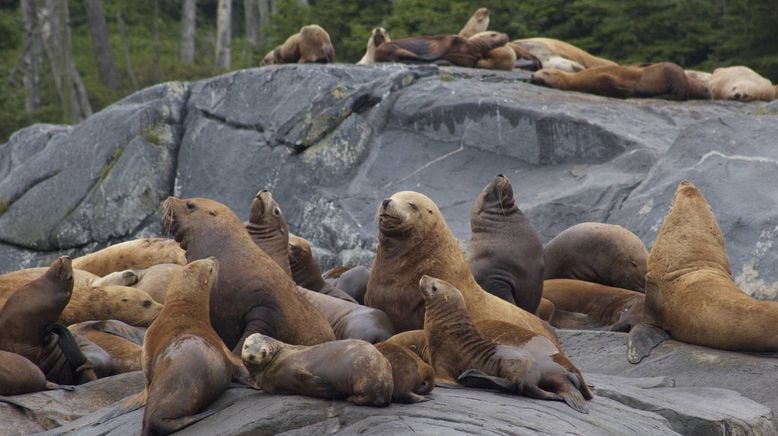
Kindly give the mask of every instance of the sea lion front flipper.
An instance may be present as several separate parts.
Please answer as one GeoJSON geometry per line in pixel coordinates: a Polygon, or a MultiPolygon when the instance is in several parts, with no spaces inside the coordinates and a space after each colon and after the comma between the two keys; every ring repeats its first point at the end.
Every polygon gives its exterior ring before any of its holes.
{"type": "Polygon", "coordinates": [[[147,391],[145,388],[143,391],[118,402],[111,406],[109,411],[105,414],[97,421],[96,425],[102,424],[112,419],[141,408],[145,406],[147,399],[147,391]]]}
{"type": "Polygon", "coordinates": [[[666,331],[657,327],[641,323],[633,327],[629,334],[627,349],[627,360],[631,363],[636,364],[641,362],[644,358],[650,354],[651,350],[664,341],[671,338],[670,334],[666,331]]]}
{"type": "Polygon", "coordinates": [[[517,393],[517,387],[507,379],[499,377],[491,376],[477,369],[470,369],[461,373],[457,379],[459,383],[467,387],[477,388],[492,389],[510,393],[517,393]]]}
{"type": "Polygon", "coordinates": [[[410,392],[405,396],[399,399],[399,402],[403,403],[408,404],[423,402],[430,401],[431,399],[427,397],[425,397],[421,395],[410,392]]]}
{"type": "Polygon", "coordinates": [[[71,385],[64,385],[58,384],[51,382],[46,382],[45,389],[48,390],[58,390],[75,391],[75,387],[71,385]]]}
{"type": "Polygon", "coordinates": [[[139,280],[139,276],[132,270],[128,269],[123,271],[114,272],[102,277],[95,279],[90,283],[90,287],[97,287],[113,285],[124,286],[134,286],[139,280]]]}
{"type": "Polygon", "coordinates": [[[584,397],[577,387],[569,384],[562,386],[558,393],[557,393],[566,404],[578,412],[588,414],[589,410],[584,397]]]}
{"type": "Polygon", "coordinates": [[[194,415],[176,418],[161,418],[156,424],[156,430],[160,430],[166,434],[175,432],[204,419],[225,409],[235,403],[233,403],[214,409],[205,411],[194,415]]]}

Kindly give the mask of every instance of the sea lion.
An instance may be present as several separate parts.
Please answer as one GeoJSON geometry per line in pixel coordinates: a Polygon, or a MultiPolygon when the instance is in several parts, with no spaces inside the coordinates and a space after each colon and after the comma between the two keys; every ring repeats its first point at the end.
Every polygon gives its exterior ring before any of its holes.
{"type": "Polygon", "coordinates": [[[433,390],[435,382],[434,369],[409,349],[403,346],[385,342],[374,345],[389,361],[392,369],[393,385],[392,401],[399,403],[413,403],[426,401],[425,395],[433,390]]]}
{"type": "Polygon", "coordinates": [[[261,334],[253,334],[246,339],[241,356],[246,366],[259,387],[264,391],[271,394],[293,394],[330,399],[344,399],[358,405],[382,407],[388,406],[392,399],[393,385],[392,368],[389,362],[373,345],[361,340],[338,340],[311,346],[300,346],[290,345],[261,334]]]}
{"type": "Polygon", "coordinates": [[[580,64],[574,61],[564,58],[560,56],[552,56],[542,62],[542,68],[553,69],[568,72],[579,72],[585,70],[586,68],[580,64]]]}
{"type": "Polygon", "coordinates": [[[544,68],[532,74],[531,83],[563,90],[576,91],[617,98],[661,98],[682,101],[688,99],[689,91],[688,81],[684,72],[678,65],[670,62],[663,62],[654,64],[635,66],[615,66],[593,67],[577,73],[569,73],[558,70],[544,68]]]}
{"type": "Polygon", "coordinates": [[[371,35],[368,39],[366,52],[357,64],[364,65],[375,63],[375,50],[382,44],[387,41],[392,41],[387,31],[381,27],[377,27],[372,29],[371,35]]]}
{"type": "Polygon", "coordinates": [[[294,235],[290,235],[288,239],[288,257],[294,281],[300,286],[309,290],[317,292],[347,301],[353,303],[357,303],[351,296],[324,280],[321,273],[320,267],[313,256],[313,252],[309,242],[304,238],[294,235]]]}
{"type": "Polygon", "coordinates": [[[509,41],[505,46],[513,50],[516,56],[516,62],[515,67],[520,68],[525,70],[536,71],[544,67],[540,59],[524,48],[509,41]]]}
{"type": "Polygon", "coordinates": [[[216,201],[203,198],[180,199],[170,196],[164,203],[164,227],[170,231],[185,250],[188,260],[196,260],[214,256],[219,260],[221,266],[218,280],[212,291],[210,317],[214,328],[228,347],[238,353],[242,348],[242,341],[251,334],[259,332],[293,344],[313,344],[334,340],[334,335],[328,322],[297,290],[291,278],[266,254],[254,242],[246,231],[240,219],[226,206],[216,201]]]}
{"type": "Polygon", "coordinates": [[[485,339],[473,323],[462,295],[455,287],[444,281],[425,275],[419,281],[419,291],[424,297],[426,308],[424,324],[424,330],[436,379],[443,383],[453,384],[458,382],[467,386],[496,388],[507,392],[526,395],[532,398],[563,401],[578,412],[587,413],[586,400],[592,397],[581,375],[552,341],[541,335],[498,320],[489,320],[490,323],[501,323],[493,331],[505,331],[505,326],[512,328],[510,344],[506,345],[485,339]]]}
{"type": "Polygon", "coordinates": [[[503,46],[507,43],[508,39],[506,34],[495,32],[483,32],[478,37],[468,38],[452,35],[413,37],[386,42],[377,48],[375,56],[375,62],[430,62],[445,61],[457,66],[470,67],[477,67],[478,62],[485,59],[487,55],[492,49],[503,46]]]}
{"type": "Polygon", "coordinates": [[[47,381],[42,371],[33,363],[28,359],[18,354],[5,351],[0,351],[0,395],[4,396],[25,394],[44,390],[57,389],[73,390],[72,386],[59,385],[47,381]]]}
{"type": "Polygon", "coordinates": [[[531,313],[536,313],[543,290],[543,271],[544,267],[543,248],[537,233],[515,202],[512,186],[508,178],[499,174],[479,194],[470,211],[471,236],[469,248],[468,264],[474,278],[484,290],[522,308],[531,313]]]}
{"type": "Polygon", "coordinates": [[[555,312],[550,324],[556,328],[575,329],[603,329],[627,332],[635,325],[639,323],[642,316],[645,295],[635,291],[607,286],[586,281],[570,279],[553,279],[544,281],[543,290],[543,296],[555,304],[555,312]],[[577,315],[586,315],[582,317],[577,315]]]}
{"type": "Polygon", "coordinates": [[[554,303],[549,300],[545,298],[541,298],[540,302],[537,309],[535,313],[540,319],[545,321],[550,322],[553,317],[555,310],[554,303]]]}
{"type": "Polygon", "coordinates": [[[323,314],[330,324],[337,339],[360,339],[370,343],[380,342],[392,336],[395,332],[390,320],[386,314],[379,310],[343,300],[332,296],[297,287],[300,291],[311,304],[323,314]]]}
{"type": "MultiPolygon", "coordinates": [[[[497,70],[511,71],[515,68],[517,60],[517,54],[511,47],[504,46],[494,48],[485,54],[483,59],[477,61],[476,66],[477,68],[497,70]]],[[[490,32],[479,32],[469,38],[478,39],[484,36],[484,34],[490,32]]]]}
{"type": "MultiPolygon", "coordinates": [[[[617,66],[615,62],[591,54],[571,44],[560,40],[549,38],[528,38],[515,40],[510,42],[511,45],[520,47],[528,51],[541,60],[544,68],[549,68],[548,64],[550,59],[556,57],[572,61],[571,65],[577,65],[585,69],[603,66],[617,66]]],[[[555,60],[556,65],[563,66],[562,62],[555,60]]]]}
{"type": "Polygon", "coordinates": [[[142,346],[146,328],[132,326],[117,320],[103,320],[99,321],[88,321],[68,326],[68,329],[79,337],[85,338],[97,345],[109,355],[111,359],[109,375],[113,375],[128,372],[142,370],[141,361],[142,346]]]}
{"type": "Polygon", "coordinates": [[[281,45],[266,54],[260,65],[269,65],[291,63],[332,63],[334,59],[334,49],[328,33],[320,26],[313,24],[302,27],[299,32],[292,35],[281,45]]]}
{"type": "Polygon", "coordinates": [[[707,100],[711,99],[711,97],[708,86],[711,74],[708,73],[690,70],[684,70],[689,86],[689,99],[707,100]]]}
{"type": "Polygon", "coordinates": [[[370,273],[369,269],[361,265],[358,265],[341,274],[337,282],[336,287],[349,295],[360,304],[364,304],[364,295],[366,292],[370,273]]]}
{"type": "Polygon", "coordinates": [[[490,18],[490,11],[486,8],[478,8],[469,19],[463,28],[459,31],[458,36],[468,38],[478,33],[484,32],[488,29],[490,18]]]}
{"type": "Polygon", "coordinates": [[[618,225],[588,222],[575,225],[563,231],[545,245],[544,279],[564,278],[575,279],[641,292],[645,290],[645,276],[648,253],[642,241],[633,233],[618,225]]]}
{"type": "Polygon", "coordinates": [[[712,98],[717,100],[760,101],[770,101],[774,99],[776,95],[775,89],[770,81],[749,68],[744,66],[733,66],[714,70],[709,82],[709,89],[712,98]]]}
{"type": "Polygon", "coordinates": [[[411,330],[395,334],[391,337],[382,343],[397,345],[405,347],[415,354],[426,363],[431,364],[431,359],[428,346],[426,340],[425,333],[423,329],[411,330]]]}
{"type": "Polygon", "coordinates": [[[137,270],[127,270],[133,272],[138,278],[137,282],[131,286],[149,294],[154,301],[163,304],[165,301],[165,293],[169,282],[183,271],[183,265],[175,264],[157,264],[145,269],[137,270]]]}
{"type": "Polygon", "coordinates": [[[249,217],[249,222],[245,227],[249,234],[257,245],[269,256],[292,278],[292,273],[290,268],[288,246],[289,236],[288,225],[279,206],[273,197],[271,191],[261,190],[256,195],[252,202],[249,217]]]}
{"type": "Polygon", "coordinates": [[[677,187],[670,210],[661,227],[649,255],[646,279],[646,294],[642,322],[630,331],[626,358],[633,363],[638,363],[657,345],[669,337],[684,342],[723,350],[765,352],[778,350],[778,336],[773,331],[778,319],[778,302],[756,300],[737,288],[733,281],[723,235],[709,205],[701,192],[689,180],[684,180],[677,187]]]}
{"type": "Polygon", "coordinates": [[[448,281],[462,291],[471,317],[475,320],[488,319],[499,319],[539,333],[556,342],[556,336],[538,317],[524,310],[484,291],[473,278],[461,248],[448,227],[436,204],[423,194],[403,190],[382,201],[379,210],[379,234],[376,256],[370,274],[365,301],[367,305],[383,311],[389,316],[397,332],[420,329],[424,326],[424,300],[418,290],[418,282],[422,275],[432,275],[448,281]]]}
{"type": "Polygon", "coordinates": [[[79,384],[95,380],[96,376],[73,337],[65,327],[55,324],[70,299],[73,286],[73,274],[70,257],[64,256],[54,261],[43,275],[19,288],[10,295],[0,312],[0,350],[16,353],[28,359],[42,370],[48,380],[62,384],[79,384]]]}
{"type": "Polygon", "coordinates": [[[143,238],[112,245],[103,249],[74,259],[72,268],[86,271],[101,277],[105,276],[113,272],[131,269],[143,269],[159,263],[167,263],[186,264],[185,252],[172,240],[165,238],[143,238]]]}

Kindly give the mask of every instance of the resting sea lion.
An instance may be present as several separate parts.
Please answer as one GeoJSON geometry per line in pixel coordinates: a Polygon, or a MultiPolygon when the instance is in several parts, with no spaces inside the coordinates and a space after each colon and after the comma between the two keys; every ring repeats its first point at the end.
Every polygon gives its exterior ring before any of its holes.
{"type": "Polygon", "coordinates": [[[288,242],[289,238],[288,225],[279,206],[273,198],[272,193],[266,190],[260,190],[252,202],[249,217],[249,222],[246,226],[247,231],[257,245],[269,256],[292,278],[292,274],[289,266],[288,242]]]}
{"type": "Polygon", "coordinates": [[[371,344],[360,340],[338,340],[311,346],[298,346],[290,345],[261,334],[251,334],[243,345],[242,358],[260,388],[269,394],[295,394],[328,399],[344,399],[358,405],[383,407],[389,405],[392,399],[393,386],[392,369],[388,360],[371,344]]]}
{"type": "Polygon", "coordinates": [[[359,265],[341,274],[337,282],[336,287],[349,295],[360,304],[364,304],[364,294],[366,293],[370,272],[370,270],[363,266],[359,265]]]}
{"type": "Polygon", "coordinates": [[[689,85],[689,99],[695,99],[708,100],[712,98],[709,91],[709,83],[711,75],[712,74],[703,72],[690,70],[685,70],[685,74],[689,85]]]}
{"type": "Polygon", "coordinates": [[[376,49],[375,62],[428,62],[445,61],[457,66],[470,67],[477,67],[479,61],[486,59],[487,55],[492,49],[503,46],[507,43],[508,39],[506,34],[495,32],[483,32],[479,36],[469,39],[454,35],[416,37],[389,41],[384,43],[376,49]]]}
{"type": "MultiPolygon", "coordinates": [[[[587,413],[585,398],[592,397],[579,372],[568,369],[568,365],[574,369],[569,361],[548,338],[500,321],[488,320],[492,323],[498,322],[513,328],[511,344],[506,346],[484,338],[471,320],[462,294],[447,282],[424,275],[420,280],[419,289],[425,300],[426,307],[424,330],[436,379],[443,383],[460,383],[467,386],[496,388],[507,392],[520,394],[539,399],[564,401],[576,411],[587,413]]],[[[506,331],[498,326],[494,331],[506,331]]]]}
{"type": "Polygon", "coordinates": [[[504,46],[513,50],[517,59],[514,67],[532,71],[536,71],[544,67],[541,60],[529,51],[518,45],[510,42],[504,46]]]}
{"type": "Polygon", "coordinates": [[[142,270],[134,270],[139,279],[132,287],[146,292],[156,301],[160,303],[164,303],[168,283],[172,280],[174,276],[180,275],[183,270],[183,266],[176,264],[158,264],[142,270]]]}
{"type": "Polygon", "coordinates": [[[58,385],[47,381],[42,371],[33,363],[28,359],[18,354],[5,351],[0,351],[0,395],[4,396],[25,394],[50,389],[57,389],[74,390],[71,386],[58,385]]]}
{"type": "Polygon", "coordinates": [[[724,100],[755,101],[755,100],[770,101],[774,99],[776,94],[775,89],[770,81],[744,65],[715,69],[709,81],[709,89],[713,99],[724,100]]]}
{"type": "Polygon", "coordinates": [[[141,354],[146,328],[133,326],[116,320],[104,320],[100,321],[88,321],[68,326],[69,330],[79,336],[87,339],[103,349],[111,358],[111,372],[107,375],[112,375],[141,370],[141,354]]]}
{"type": "Polygon", "coordinates": [[[536,232],[524,214],[515,203],[512,186],[508,178],[499,174],[484,188],[476,199],[470,211],[471,236],[468,263],[475,279],[484,290],[522,308],[528,312],[535,313],[538,307],[543,289],[543,247],[536,232]]]}
{"type": "Polygon", "coordinates": [[[489,25],[489,17],[490,11],[486,8],[478,8],[470,18],[463,28],[459,31],[458,36],[468,38],[478,33],[486,31],[489,25]]]}
{"type": "Polygon", "coordinates": [[[427,395],[434,387],[435,381],[434,369],[409,349],[403,346],[385,342],[374,345],[389,361],[392,369],[393,383],[392,401],[399,403],[413,403],[427,401],[422,395],[427,395]]]}
{"type": "Polygon", "coordinates": [[[423,329],[411,330],[395,334],[384,342],[384,343],[402,346],[410,350],[426,363],[431,364],[431,358],[429,352],[429,348],[427,344],[425,334],[423,329]]]}
{"type": "MultiPolygon", "coordinates": [[[[529,38],[511,41],[511,44],[522,48],[528,51],[541,60],[544,68],[548,68],[546,64],[552,58],[557,57],[565,59],[574,62],[569,65],[578,65],[584,69],[603,66],[617,66],[615,62],[599,57],[593,55],[571,44],[558,40],[550,38],[529,38]]],[[[557,65],[563,65],[560,61],[556,60],[557,65]]]]}
{"type": "Polygon", "coordinates": [[[180,199],[170,196],[164,203],[164,227],[169,229],[184,249],[189,260],[196,260],[214,256],[221,264],[218,280],[212,291],[210,317],[214,328],[228,347],[237,352],[241,351],[243,340],[251,334],[258,332],[270,335],[290,343],[312,344],[334,340],[334,335],[327,321],[297,290],[291,278],[266,254],[254,242],[246,231],[240,219],[226,206],[218,202],[203,198],[180,199]]]}
{"type": "Polygon", "coordinates": [[[555,310],[554,303],[549,300],[545,298],[541,298],[538,308],[535,313],[541,319],[548,322],[552,320],[555,310]]]}
{"type": "Polygon", "coordinates": [[[689,180],[684,180],[678,186],[669,212],[662,225],[649,255],[646,279],[646,294],[642,322],[630,331],[627,353],[628,361],[638,363],[657,345],[670,337],[680,341],[713,348],[737,351],[778,351],[778,337],[773,330],[778,322],[778,302],[756,300],[737,288],[733,281],[723,237],[717,221],[702,193],[689,180]]]}
{"type": "Polygon", "coordinates": [[[580,72],[570,73],[558,70],[544,68],[532,74],[532,83],[562,90],[576,91],[618,98],[662,98],[682,101],[688,99],[689,91],[688,81],[682,68],[672,62],[663,62],[644,66],[607,66],[588,68],[580,72]]]}
{"type": "MultiPolygon", "coordinates": [[[[477,61],[476,66],[478,68],[498,70],[512,71],[516,65],[517,59],[517,54],[511,47],[504,46],[494,48],[485,54],[483,59],[477,61]]],[[[478,39],[488,35],[489,32],[479,32],[469,38],[478,39]]]]}
{"type": "Polygon", "coordinates": [[[555,304],[555,312],[550,324],[556,328],[574,329],[604,329],[627,332],[635,325],[639,323],[642,316],[645,295],[635,291],[607,286],[596,283],[570,279],[553,279],[544,281],[543,296],[555,304]]]}
{"type": "Polygon", "coordinates": [[[310,244],[306,239],[294,235],[290,235],[288,245],[288,257],[293,279],[297,285],[310,290],[344,300],[353,303],[357,303],[351,296],[324,280],[322,276],[320,268],[314,257],[310,244]]]}
{"type": "Polygon", "coordinates": [[[260,65],[267,65],[291,63],[332,63],[334,59],[334,49],[328,33],[320,26],[314,24],[301,27],[299,32],[292,35],[281,45],[266,54],[260,65]]]}
{"type": "Polygon", "coordinates": [[[500,319],[543,335],[556,342],[555,334],[536,316],[484,291],[473,278],[461,248],[448,227],[436,204],[423,194],[410,191],[399,192],[384,200],[379,208],[379,240],[375,259],[371,271],[365,301],[367,305],[384,311],[389,317],[398,332],[423,328],[424,322],[424,300],[418,290],[418,281],[424,274],[435,276],[448,281],[463,293],[470,316],[475,320],[488,319],[500,319]]]}
{"type": "Polygon", "coordinates": [[[360,339],[370,343],[380,342],[394,335],[394,329],[387,315],[380,310],[364,306],[303,288],[298,288],[308,301],[323,314],[330,324],[337,339],[360,339]]]}
{"type": "Polygon", "coordinates": [[[105,276],[113,272],[131,269],[143,269],[159,263],[167,263],[186,264],[185,252],[172,240],[165,238],[143,238],[112,245],[103,249],[74,259],[72,268],[86,271],[101,277],[105,276]]]}
{"type": "Polygon", "coordinates": [[[575,279],[641,292],[645,290],[645,276],[648,253],[642,241],[633,233],[618,225],[591,222],[577,224],[563,231],[545,245],[545,264],[544,279],[564,278],[575,279]]]}
{"type": "Polygon", "coordinates": [[[372,30],[370,37],[368,39],[366,52],[357,64],[375,64],[375,52],[378,46],[387,41],[392,41],[387,31],[381,27],[377,27],[372,30]]]}

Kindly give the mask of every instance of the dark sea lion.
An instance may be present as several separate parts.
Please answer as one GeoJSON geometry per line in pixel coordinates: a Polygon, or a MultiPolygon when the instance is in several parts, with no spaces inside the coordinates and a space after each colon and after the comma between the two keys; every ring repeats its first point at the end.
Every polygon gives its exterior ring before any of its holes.
{"type": "Polygon", "coordinates": [[[362,265],[358,265],[341,274],[337,282],[336,287],[349,295],[360,304],[364,304],[364,296],[367,290],[367,285],[369,280],[370,270],[362,265]]]}
{"type": "Polygon", "coordinates": [[[292,274],[289,263],[288,245],[289,237],[288,225],[278,204],[273,198],[272,193],[266,190],[260,190],[252,202],[249,217],[249,223],[245,225],[248,232],[256,244],[269,256],[291,277],[292,274]]]}
{"type": "Polygon", "coordinates": [[[392,401],[399,403],[413,403],[426,401],[425,395],[433,390],[435,382],[434,371],[430,365],[425,362],[417,355],[409,349],[400,345],[385,342],[374,345],[389,361],[391,365],[393,378],[393,388],[392,401]]]}
{"type": "Polygon", "coordinates": [[[47,381],[42,371],[33,363],[28,359],[15,353],[4,351],[0,351],[0,395],[6,396],[23,394],[52,389],[57,389],[74,390],[71,386],[58,385],[47,381]]]}
{"type": "Polygon", "coordinates": [[[522,308],[531,313],[536,313],[543,291],[543,272],[544,268],[543,249],[536,231],[515,202],[512,186],[508,178],[499,174],[484,188],[476,199],[470,211],[471,236],[468,263],[475,279],[484,290],[522,308]]]}
{"type": "Polygon", "coordinates": [[[351,296],[324,280],[321,273],[320,267],[313,256],[313,252],[309,242],[303,238],[295,235],[289,235],[288,256],[293,278],[296,284],[307,289],[347,301],[353,303],[357,303],[351,296]]]}
{"type": "Polygon", "coordinates": [[[320,26],[314,24],[301,27],[299,32],[292,35],[281,45],[266,54],[260,65],[269,65],[291,63],[332,63],[334,60],[334,49],[328,33],[320,26]]]}
{"type": "Polygon", "coordinates": [[[214,256],[220,261],[220,273],[211,295],[210,318],[214,328],[228,347],[237,352],[241,351],[243,340],[253,333],[267,334],[289,343],[304,344],[315,344],[336,339],[327,321],[298,291],[291,278],[266,254],[253,241],[240,220],[230,209],[218,202],[203,198],[181,199],[170,197],[164,203],[164,223],[185,250],[188,259],[196,260],[214,256]]]}
{"type": "Polygon", "coordinates": [[[476,67],[479,61],[485,59],[487,55],[492,49],[503,46],[509,41],[506,34],[495,32],[483,32],[480,36],[473,38],[465,38],[454,35],[431,36],[415,37],[389,41],[382,44],[376,51],[375,58],[376,62],[430,62],[445,61],[457,66],[470,67],[476,67]]]}
{"type": "Polygon", "coordinates": [[[101,277],[105,276],[113,272],[131,269],[143,269],[159,263],[167,263],[186,264],[185,254],[175,241],[165,238],[143,238],[112,245],[103,249],[74,259],[73,264],[74,269],[87,271],[101,277]]]}
{"type": "Polygon", "coordinates": [[[609,286],[643,292],[645,288],[645,276],[648,253],[642,241],[633,233],[618,225],[598,223],[580,223],[563,231],[545,245],[545,258],[544,279],[562,278],[575,279],[597,283],[609,286]]]}
{"type": "Polygon", "coordinates": [[[387,31],[381,27],[377,27],[372,29],[370,37],[368,39],[366,51],[362,58],[356,63],[362,65],[375,64],[375,52],[378,46],[387,41],[392,41],[387,31]]]}
{"type": "Polygon", "coordinates": [[[468,38],[478,33],[486,31],[489,25],[489,17],[490,11],[486,8],[479,8],[473,14],[463,28],[459,31],[458,36],[468,38]]]}
{"type": "Polygon", "coordinates": [[[642,322],[630,331],[627,353],[628,361],[638,363],[657,345],[669,337],[684,342],[723,350],[761,352],[778,351],[778,335],[774,334],[778,321],[778,301],[758,301],[737,288],[733,281],[723,235],[711,208],[702,194],[690,181],[684,180],[678,186],[669,212],[658,233],[648,259],[648,270],[646,276],[646,294],[642,322]]]}
{"type": "Polygon", "coordinates": [[[388,406],[392,400],[393,384],[392,369],[390,363],[373,345],[361,340],[338,340],[311,346],[300,346],[290,345],[261,334],[254,334],[247,338],[243,346],[242,357],[244,362],[260,388],[269,394],[293,394],[330,399],[344,399],[358,405],[382,407],[388,406]]]}
{"type": "Polygon", "coordinates": [[[394,329],[388,316],[380,310],[345,301],[341,299],[302,288],[298,288],[309,302],[324,315],[331,325],[337,339],[360,339],[370,343],[375,343],[385,340],[394,334],[394,329]]]}
{"type": "Polygon", "coordinates": [[[556,328],[574,329],[603,329],[627,332],[635,325],[639,323],[642,316],[645,295],[635,291],[607,286],[595,283],[571,279],[552,279],[544,281],[543,296],[555,304],[555,312],[550,324],[556,328]],[[576,316],[578,313],[584,317],[576,316]]]}
{"type": "Polygon", "coordinates": [[[424,330],[436,379],[443,383],[460,383],[466,386],[494,388],[539,399],[564,401],[577,412],[588,413],[585,398],[592,397],[581,375],[551,340],[528,330],[496,320],[487,320],[491,323],[502,323],[494,331],[499,332],[506,330],[502,327],[512,328],[510,344],[506,345],[484,338],[470,317],[462,294],[449,283],[425,275],[419,281],[419,291],[424,296],[426,307],[424,330]]]}
{"type": "Polygon", "coordinates": [[[85,338],[98,346],[110,356],[111,362],[109,375],[142,370],[141,361],[142,346],[146,328],[132,326],[117,320],[101,320],[84,322],[68,326],[69,330],[78,336],[85,338]]]}

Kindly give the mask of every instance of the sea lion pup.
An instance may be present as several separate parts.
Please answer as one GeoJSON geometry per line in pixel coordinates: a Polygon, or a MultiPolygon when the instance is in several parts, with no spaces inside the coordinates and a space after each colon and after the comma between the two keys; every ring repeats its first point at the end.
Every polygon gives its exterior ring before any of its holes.
{"type": "Polygon", "coordinates": [[[669,212],[662,225],[649,255],[646,279],[646,296],[642,320],[630,333],[627,351],[628,361],[638,363],[657,345],[669,337],[684,342],[718,349],[761,352],[778,351],[778,337],[774,331],[778,318],[778,302],[756,300],[737,288],[733,281],[723,236],[713,212],[701,192],[689,180],[684,180],[678,186],[669,212]]]}
{"type": "Polygon", "coordinates": [[[146,328],[132,326],[117,320],[103,320],[101,321],[88,321],[68,326],[69,330],[79,337],[87,339],[101,348],[110,356],[111,361],[110,370],[108,375],[112,375],[135,371],[142,370],[141,361],[142,346],[146,328]]]}
{"type": "Polygon", "coordinates": [[[385,342],[374,345],[389,361],[392,369],[393,383],[392,401],[398,403],[414,403],[426,401],[425,395],[433,390],[435,382],[435,374],[431,366],[409,349],[400,345],[385,342]]]}
{"type": "Polygon", "coordinates": [[[164,203],[164,227],[170,231],[185,250],[188,259],[196,260],[214,256],[220,261],[220,272],[217,282],[212,291],[210,317],[214,328],[228,347],[239,354],[244,339],[253,333],[259,332],[273,336],[290,343],[303,344],[313,344],[334,340],[334,335],[327,321],[298,291],[291,278],[261,249],[257,246],[246,231],[240,219],[226,206],[213,200],[202,198],[181,199],[170,196],[164,203]]]}
{"type": "Polygon", "coordinates": [[[165,238],[143,238],[112,245],[103,249],[74,259],[72,268],[86,271],[101,277],[105,276],[113,272],[131,269],[143,269],[159,263],[174,263],[182,265],[186,264],[185,252],[181,249],[175,241],[165,238]]]}
{"type": "Polygon", "coordinates": [[[279,206],[274,199],[271,192],[267,190],[260,190],[252,202],[249,217],[249,222],[245,227],[249,234],[257,245],[281,267],[288,275],[292,278],[288,256],[288,242],[289,236],[288,225],[279,206]]]}
{"type": "Polygon", "coordinates": [[[470,315],[474,320],[489,319],[500,319],[546,336],[556,343],[556,337],[546,324],[534,315],[484,291],[473,278],[461,248],[448,227],[436,204],[423,194],[410,191],[397,192],[383,201],[379,208],[379,232],[377,252],[370,274],[365,301],[367,305],[383,311],[389,316],[397,332],[420,329],[424,326],[424,300],[418,290],[418,281],[424,274],[437,276],[450,282],[463,293],[470,315]]]}
{"type": "Polygon", "coordinates": [[[392,41],[387,31],[381,27],[377,27],[372,29],[371,35],[368,39],[366,52],[357,64],[363,65],[375,63],[375,50],[382,44],[387,41],[392,41]]]}
{"type": "Polygon", "coordinates": [[[466,67],[477,67],[478,62],[485,59],[487,55],[492,49],[504,46],[508,40],[507,34],[495,32],[483,32],[479,36],[469,39],[454,35],[430,36],[415,37],[389,41],[384,43],[376,49],[375,62],[426,62],[447,61],[454,65],[466,67]]]}
{"type": "MultiPolygon", "coordinates": [[[[483,59],[477,61],[476,66],[478,68],[498,70],[512,71],[516,65],[517,59],[517,54],[511,47],[504,46],[494,48],[488,52],[486,54],[483,59]]],[[[487,32],[479,32],[469,38],[477,39],[482,38],[487,32]]]]}
{"type": "Polygon", "coordinates": [[[475,387],[489,387],[538,399],[565,401],[572,409],[587,414],[585,396],[592,397],[581,376],[564,367],[563,362],[569,364],[567,359],[548,338],[509,324],[514,329],[513,336],[518,332],[522,336],[513,338],[517,345],[503,345],[484,338],[471,320],[461,293],[449,283],[425,275],[419,281],[419,291],[424,297],[426,306],[424,330],[436,379],[442,383],[458,383],[475,387]]]}
{"type": "Polygon", "coordinates": [[[770,81],[749,68],[744,66],[733,66],[714,70],[709,82],[709,88],[712,98],[718,100],[758,101],[772,101],[775,97],[775,89],[770,81]]]}
{"type": "Polygon", "coordinates": [[[70,298],[73,286],[73,274],[70,257],[64,256],[54,261],[45,274],[21,287],[11,294],[0,312],[0,350],[16,353],[28,359],[42,370],[48,380],[62,384],[79,384],[95,380],[96,376],[75,340],[68,330],[60,325],[55,324],[70,298]]]}
{"type": "Polygon", "coordinates": [[[583,71],[572,73],[551,69],[544,68],[532,74],[531,83],[563,90],[575,91],[617,98],[661,98],[682,101],[688,99],[689,91],[688,81],[682,68],[672,62],[662,62],[643,66],[607,66],[588,68],[583,71]]]}
{"type": "Polygon", "coordinates": [[[264,391],[271,394],[293,394],[330,399],[344,399],[358,405],[382,407],[388,406],[392,399],[393,386],[392,369],[388,360],[371,344],[360,340],[338,340],[311,346],[300,346],[290,345],[261,334],[253,334],[246,339],[241,356],[246,366],[259,387],[264,391]]]}
{"type": "Polygon", "coordinates": [[[295,235],[290,235],[288,239],[288,257],[293,279],[297,285],[310,290],[344,300],[353,303],[357,303],[351,296],[324,280],[322,276],[320,268],[314,257],[310,244],[306,239],[295,235]]]}
{"type": "Polygon", "coordinates": [[[321,312],[331,325],[337,339],[360,339],[370,343],[376,343],[387,339],[395,333],[391,322],[386,314],[379,310],[343,300],[332,296],[323,294],[300,287],[297,288],[313,306],[321,312]]]}
{"type": "Polygon", "coordinates": [[[17,395],[54,389],[74,390],[72,386],[66,386],[53,383],[47,381],[42,371],[33,363],[28,359],[18,354],[5,351],[0,351],[0,395],[6,396],[13,395],[17,395]]]}
{"type": "Polygon", "coordinates": [[[635,325],[639,323],[642,316],[645,295],[635,291],[607,286],[595,283],[571,279],[553,279],[544,281],[543,296],[554,303],[555,311],[550,325],[558,328],[573,329],[590,329],[628,332],[635,325]]]}
{"type": "Polygon", "coordinates": [[[334,59],[334,49],[329,36],[325,29],[317,25],[313,24],[302,27],[299,32],[292,35],[281,45],[266,54],[260,65],[269,65],[291,63],[332,63],[334,59]]]}
{"type": "Polygon", "coordinates": [[[648,253],[642,241],[633,233],[618,225],[588,222],[574,225],[563,231],[545,245],[545,258],[544,279],[564,278],[575,279],[641,292],[645,290],[645,277],[648,253]]]}
{"type": "MultiPolygon", "coordinates": [[[[549,38],[528,38],[511,41],[511,45],[517,46],[523,48],[531,53],[541,60],[545,69],[547,62],[556,56],[573,62],[569,65],[578,65],[584,69],[603,66],[614,66],[619,65],[612,61],[591,54],[571,44],[560,40],[549,38]]],[[[561,66],[562,64],[558,59],[554,62],[561,66]]]]}
{"type": "Polygon", "coordinates": [[[543,290],[543,247],[536,232],[526,217],[516,204],[511,183],[508,178],[499,174],[479,194],[470,211],[471,236],[468,263],[474,278],[484,290],[522,308],[531,313],[536,313],[543,290]]]}
{"type": "Polygon", "coordinates": [[[477,33],[484,32],[488,29],[490,18],[489,16],[490,12],[488,8],[478,8],[469,19],[463,28],[459,31],[458,36],[466,38],[469,38],[477,33]]]}

